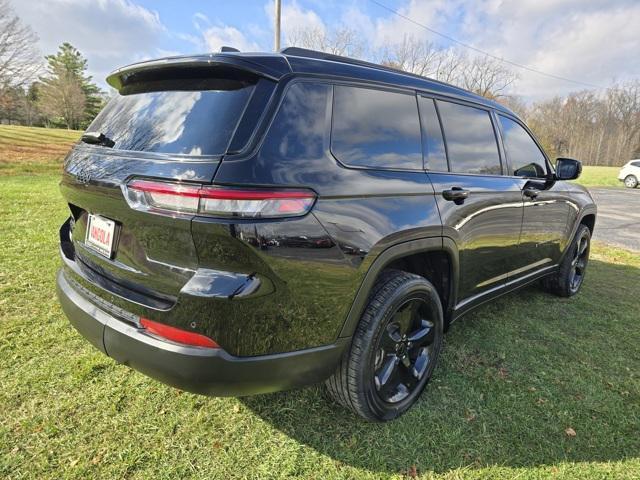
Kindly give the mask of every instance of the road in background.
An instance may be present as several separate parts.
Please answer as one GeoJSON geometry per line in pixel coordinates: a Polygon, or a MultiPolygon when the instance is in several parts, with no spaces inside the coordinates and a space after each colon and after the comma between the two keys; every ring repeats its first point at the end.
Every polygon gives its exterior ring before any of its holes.
{"type": "Polygon", "coordinates": [[[640,189],[631,189],[597,188],[591,187],[589,189],[598,207],[594,238],[595,240],[629,249],[640,251],[640,189]]]}

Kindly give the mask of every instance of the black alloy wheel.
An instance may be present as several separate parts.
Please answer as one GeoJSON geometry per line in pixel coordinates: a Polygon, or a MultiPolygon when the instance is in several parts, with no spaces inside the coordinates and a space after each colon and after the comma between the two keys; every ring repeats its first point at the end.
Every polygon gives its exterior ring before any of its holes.
{"type": "Polygon", "coordinates": [[[407,398],[418,386],[433,365],[436,335],[434,323],[427,318],[428,312],[424,299],[420,298],[407,299],[392,316],[378,339],[374,359],[374,372],[373,379],[376,390],[383,401],[390,403],[397,403],[407,398]]]}
{"type": "Polygon", "coordinates": [[[398,270],[387,270],[381,274],[371,291],[369,299],[354,333],[352,343],[334,373],[326,383],[329,392],[336,401],[369,421],[387,421],[396,418],[405,412],[417,401],[432,375],[442,346],[444,317],[441,301],[436,288],[424,277],[398,270]]]}
{"type": "Polygon", "coordinates": [[[585,275],[589,252],[590,237],[587,230],[583,230],[577,240],[575,251],[573,253],[573,257],[571,261],[571,269],[569,275],[569,288],[572,293],[577,293],[581,286],[585,275]]]}
{"type": "Polygon", "coordinates": [[[558,271],[542,280],[542,284],[546,291],[562,297],[570,297],[577,294],[583,284],[589,257],[591,232],[589,228],[584,224],[580,224],[572,242],[559,266],[558,271]]]}

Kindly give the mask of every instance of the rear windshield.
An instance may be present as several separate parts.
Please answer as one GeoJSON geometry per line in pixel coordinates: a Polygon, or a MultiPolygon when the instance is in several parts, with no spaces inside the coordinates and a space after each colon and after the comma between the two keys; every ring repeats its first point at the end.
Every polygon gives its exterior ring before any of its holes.
{"type": "Polygon", "coordinates": [[[115,149],[187,155],[214,155],[224,153],[255,85],[239,84],[225,85],[223,89],[150,91],[125,95],[118,94],[109,101],[87,130],[102,133],[113,141],[115,149]]]}

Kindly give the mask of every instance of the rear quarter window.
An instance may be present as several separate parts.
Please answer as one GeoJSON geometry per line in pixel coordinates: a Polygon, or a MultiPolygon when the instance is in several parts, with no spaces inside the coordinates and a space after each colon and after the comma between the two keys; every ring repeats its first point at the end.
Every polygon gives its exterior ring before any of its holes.
{"type": "Polygon", "coordinates": [[[219,155],[225,152],[254,86],[241,83],[234,85],[227,82],[225,88],[201,90],[174,90],[141,92],[126,95],[116,94],[91,124],[87,130],[103,133],[115,142],[113,149],[187,155],[219,155]]]}
{"type": "Polygon", "coordinates": [[[331,138],[331,151],[338,160],[348,166],[375,168],[422,170],[422,155],[421,136],[417,104],[415,95],[349,86],[334,86],[333,116],[331,138]]]}

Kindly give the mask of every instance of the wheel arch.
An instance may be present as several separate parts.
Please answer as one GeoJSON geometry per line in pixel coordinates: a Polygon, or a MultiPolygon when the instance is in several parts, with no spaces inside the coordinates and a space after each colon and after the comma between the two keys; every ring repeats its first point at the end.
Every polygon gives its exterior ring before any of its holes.
{"type": "Polygon", "coordinates": [[[580,225],[586,225],[592,236],[594,231],[597,213],[597,208],[594,203],[583,208],[579,213],[573,225],[569,239],[560,259],[558,263],[561,263],[568,251],[580,225]]]}
{"type": "Polygon", "coordinates": [[[447,327],[456,301],[456,287],[458,283],[459,267],[459,260],[457,248],[455,242],[447,237],[430,237],[400,243],[389,247],[380,253],[375,259],[367,271],[359,287],[348,313],[340,333],[338,337],[349,337],[353,335],[363,312],[367,304],[371,290],[379,276],[387,269],[394,268],[423,276],[434,284],[442,299],[442,293],[446,293],[446,301],[442,304],[445,317],[445,328],[447,327]],[[442,256],[446,259],[448,272],[446,286],[421,272],[418,266],[421,257],[426,261],[437,256],[442,256]],[[405,268],[398,267],[405,264],[405,268]]]}
{"type": "Polygon", "coordinates": [[[594,231],[595,225],[596,215],[595,210],[594,212],[586,213],[582,216],[579,222],[579,224],[583,224],[587,226],[589,229],[592,236],[594,231]]]}

